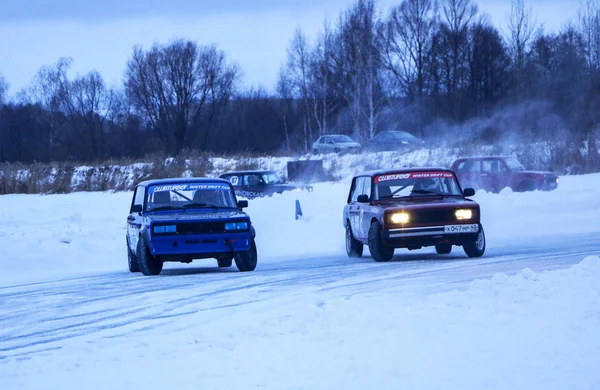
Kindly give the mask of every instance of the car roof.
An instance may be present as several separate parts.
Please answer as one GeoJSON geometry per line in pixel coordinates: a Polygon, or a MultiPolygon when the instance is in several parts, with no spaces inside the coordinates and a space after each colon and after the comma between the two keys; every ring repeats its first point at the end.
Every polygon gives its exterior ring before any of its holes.
{"type": "Polygon", "coordinates": [[[396,173],[410,173],[415,172],[434,171],[455,172],[450,169],[445,167],[416,167],[414,168],[409,168],[387,169],[383,169],[366,171],[362,173],[356,175],[353,177],[366,176],[375,176],[396,173]]]}
{"type": "Polygon", "coordinates": [[[229,175],[235,175],[252,174],[271,173],[276,173],[272,170],[244,170],[242,171],[232,171],[226,172],[220,175],[220,176],[229,175]]]}
{"type": "Polygon", "coordinates": [[[230,183],[226,180],[218,178],[198,177],[190,177],[186,178],[173,178],[153,179],[140,182],[138,185],[147,186],[167,184],[192,183],[225,183],[229,184],[230,183]]]}

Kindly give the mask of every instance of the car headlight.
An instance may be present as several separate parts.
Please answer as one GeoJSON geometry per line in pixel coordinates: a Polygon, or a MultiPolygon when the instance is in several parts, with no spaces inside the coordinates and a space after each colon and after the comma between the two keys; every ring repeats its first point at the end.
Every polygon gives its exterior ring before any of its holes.
{"type": "Polygon", "coordinates": [[[404,212],[399,212],[401,213],[395,213],[390,215],[390,221],[395,224],[404,224],[408,223],[410,219],[409,214],[404,212]]]}
{"type": "Polygon", "coordinates": [[[458,220],[464,220],[471,219],[473,215],[473,213],[471,209],[459,209],[455,211],[455,215],[458,220]]]}
{"type": "Polygon", "coordinates": [[[161,233],[176,233],[177,230],[176,225],[155,225],[153,228],[153,232],[156,233],[160,234],[161,233]]]}
{"type": "Polygon", "coordinates": [[[558,184],[560,180],[559,177],[556,177],[556,183],[558,184]]]}
{"type": "Polygon", "coordinates": [[[248,230],[248,223],[246,222],[227,222],[229,223],[225,223],[225,231],[248,230]]]}
{"type": "Polygon", "coordinates": [[[301,192],[302,190],[302,188],[298,187],[294,190],[297,192],[301,192]]]}

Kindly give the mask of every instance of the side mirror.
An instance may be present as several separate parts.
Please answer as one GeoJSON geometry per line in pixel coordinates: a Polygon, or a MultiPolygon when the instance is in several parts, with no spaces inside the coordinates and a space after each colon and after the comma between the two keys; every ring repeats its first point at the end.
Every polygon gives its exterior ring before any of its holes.
{"type": "Polygon", "coordinates": [[[463,195],[466,197],[474,196],[475,194],[475,190],[472,188],[465,188],[463,191],[463,195]]]}
{"type": "Polygon", "coordinates": [[[369,203],[370,201],[369,196],[365,194],[363,194],[358,196],[357,201],[360,203],[369,203]]]}
{"type": "Polygon", "coordinates": [[[238,201],[238,207],[241,208],[247,208],[248,206],[248,201],[246,200],[242,200],[238,201]]]}
{"type": "Polygon", "coordinates": [[[133,205],[131,209],[131,213],[141,213],[143,208],[143,206],[138,204],[137,205],[133,205]]]}

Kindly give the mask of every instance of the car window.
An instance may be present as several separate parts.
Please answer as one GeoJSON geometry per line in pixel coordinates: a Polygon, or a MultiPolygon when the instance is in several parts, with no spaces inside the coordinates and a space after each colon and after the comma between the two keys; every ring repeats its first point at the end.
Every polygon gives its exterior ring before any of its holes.
{"type": "Polygon", "coordinates": [[[450,196],[461,196],[460,188],[454,175],[450,172],[424,171],[425,172],[396,173],[377,176],[375,179],[375,200],[413,196],[425,196],[432,193],[450,196]]]}
{"type": "Polygon", "coordinates": [[[484,172],[489,173],[493,173],[504,172],[505,168],[498,159],[490,159],[486,160],[483,160],[482,163],[481,171],[484,172]]]}
{"type": "Polygon", "coordinates": [[[355,179],[353,188],[352,189],[351,197],[350,198],[350,202],[356,202],[358,197],[361,193],[363,187],[363,183],[364,177],[360,177],[355,179]]]}
{"type": "Polygon", "coordinates": [[[371,181],[370,177],[365,177],[363,181],[363,188],[361,194],[364,194],[371,198],[371,181]]]}
{"type": "Polygon", "coordinates": [[[262,177],[263,181],[267,184],[282,184],[283,182],[279,176],[273,172],[269,172],[262,175],[262,177]]]}
{"type": "Polygon", "coordinates": [[[525,169],[522,164],[518,161],[518,159],[514,157],[510,157],[505,159],[505,162],[508,167],[510,171],[524,171],[525,169]]]}
{"type": "Polygon", "coordinates": [[[176,208],[189,206],[194,204],[199,205],[229,208],[235,208],[236,204],[233,192],[228,184],[220,183],[178,183],[174,184],[149,186],[148,191],[147,209],[150,211],[160,207],[171,207],[176,208]]]}
{"type": "Polygon", "coordinates": [[[261,181],[260,176],[256,174],[252,174],[248,175],[245,175],[244,178],[244,185],[249,186],[256,186],[260,185],[261,181]]]}
{"type": "Polygon", "coordinates": [[[322,144],[326,144],[328,139],[328,137],[321,137],[320,142],[322,144]]]}
{"type": "Polygon", "coordinates": [[[144,202],[145,188],[141,186],[137,186],[135,191],[133,203],[134,206],[138,205],[142,206],[144,202]]]}

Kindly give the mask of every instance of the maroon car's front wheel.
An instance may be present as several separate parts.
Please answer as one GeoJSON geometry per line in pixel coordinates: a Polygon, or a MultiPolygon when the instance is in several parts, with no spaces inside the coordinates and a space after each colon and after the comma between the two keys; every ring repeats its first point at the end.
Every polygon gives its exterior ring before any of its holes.
{"type": "Polygon", "coordinates": [[[393,257],[394,253],[394,248],[386,246],[383,241],[382,232],[382,225],[378,222],[374,221],[371,224],[368,234],[368,238],[369,250],[372,256],[376,262],[386,262],[390,261],[393,257]]]}
{"type": "Polygon", "coordinates": [[[481,257],[485,252],[486,245],[485,232],[481,224],[479,227],[479,232],[475,241],[470,242],[463,245],[463,248],[468,257],[481,257]]]}

